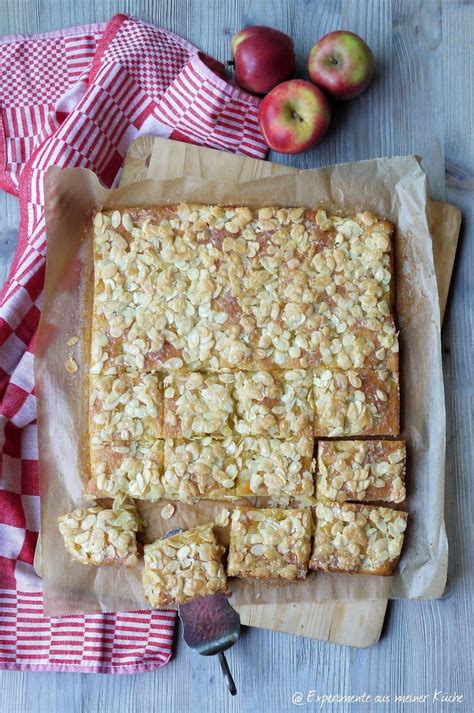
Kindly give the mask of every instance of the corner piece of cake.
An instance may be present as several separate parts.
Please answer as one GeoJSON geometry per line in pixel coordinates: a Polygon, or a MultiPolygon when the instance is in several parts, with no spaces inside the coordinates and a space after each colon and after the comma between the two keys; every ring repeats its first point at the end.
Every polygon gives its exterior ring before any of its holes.
{"type": "Polygon", "coordinates": [[[394,573],[401,553],[407,521],[407,513],[389,508],[345,503],[340,504],[319,502],[316,507],[316,530],[309,569],[335,572],[356,573],[384,576],[388,576],[394,573]]]}
{"type": "Polygon", "coordinates": [[[228,576],[258,579],[283,579],[288,580],[305,579],[311,550],[312,518],[311,510],[284,509],[273,508],[259,509],[244,507],[233,510],[232,514],[227,572],[228,576]]]}
{"type": "Polygon", "coordinates": [[[137,552],[136,532],[142,527],[142,522],[134,506],[125,502],[123,498],[117,498],[110,510],[98,506],[87,508],[79,508],[58,518],[59,529],[64,539],[65,546],[75,560],[82,564],[98,566],[103,565],[115,565],[134,566],[138,563],[137,552]]]}
{"type": "Polygon", "coordinates": [[[182,604],[200,597],[226,591],[226,575],[220,559],[225,549],[218,544],[213,531],[212,522],[158,540],[144,547],[144,560],[143,583],[146,598],[152,607],[182,604]]]}
{"type": "Polygon", "coordinates": [[[374,440],[351,440],[331,441],[319,440],[317,448],[317,494],[319,498],[323,497],[340,502],[348,501],[402,503],[406,497],[405,479],[406,449],[404,441],[374,440]]]}

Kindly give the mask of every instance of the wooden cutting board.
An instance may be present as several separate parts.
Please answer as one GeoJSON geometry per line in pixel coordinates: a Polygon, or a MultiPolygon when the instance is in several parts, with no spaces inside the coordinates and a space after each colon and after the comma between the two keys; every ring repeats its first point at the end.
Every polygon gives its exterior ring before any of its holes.
{"type": "MultiPolygon", "coordinates": [[[[121,174],[120,186],[147,179],[163,180],[176,178],[188,175],[235,183],[298,171],[291,167],[147,135],[134,141],[129,148],[121,174]]],[[[305,636],[335,643],[358,647],[367,647],[377,643],[380,637],[388,601],[384,600],[364,601],[353,602],[335,601],[308,603],[270,605],[266,604],[244,605],[238,607],[243,624],[305,636]]],[[[449,204],[431,200],[430,207],[430,218],[441,313],[444,314],[459,233],[461,218],[459,209],[449,204]]]]}

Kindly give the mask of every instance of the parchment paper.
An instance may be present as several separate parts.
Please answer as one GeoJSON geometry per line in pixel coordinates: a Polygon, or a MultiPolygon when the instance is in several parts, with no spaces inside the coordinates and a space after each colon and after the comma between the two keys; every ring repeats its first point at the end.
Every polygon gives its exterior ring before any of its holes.
{"type": "MultiPolygon", "coordinates": [[[[443,515],[444,487],[445,419],[441,357],[439,307],[427,213],[427,189],[425,176],[415,156],[354,163],[233,185],[189,177],[163,182],[146,181],[112,191],[105,190],[92,173],[83,169],[50,169],[45,180],[48,246],[45,294],[36,355],[40,457],[41,513],[45,615],[147,608],[141,587],[141,571],[115,567],[92,568],[72,562],[63,545],[57,526],[57,516],[86,502],[82,493],[88,476],[87,382],[92,263],[92,213],[99,207],[147,206],[185,201],[245,205],[322,206],[334,211],[349,212],[368,209],[395,222],[398,228],[395,240],[396,266],[397,322],[400,329],[402,430],[408,449],[407,476],[409,523],[398,574],[390,578],[322,573],[309,575],[304,583],[285,584],[230,580],[233,603],[314,601],[327,599],[434,598],[442,595],[446,581],[447,545],[443,515]],[[80,367],[74,375],[67,372],[63,363],[71,355],[80,367]],[[66,342],[77,335],[79,341],[69,348],[66,342]]],[[[173,517],[166,521],[161,518],[162,503],[138,503],[149,524],[141,539],[148,543],[174,526],[188,527],[211,520],[222,506],[230,508],[229,503],[179,504],[173,517]]],[[[225,542],[229,534],[222,528],[217,534],[225,542]]]]}

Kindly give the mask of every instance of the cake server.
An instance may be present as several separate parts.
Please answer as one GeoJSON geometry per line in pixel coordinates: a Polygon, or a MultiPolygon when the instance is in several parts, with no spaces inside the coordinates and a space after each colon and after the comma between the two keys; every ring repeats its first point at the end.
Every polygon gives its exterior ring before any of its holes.
{"type": "MultiPolygon", "coordinates": [[[[224,654],[225,651],[233,646],[239,637],[240,633],[240,618],[238,613],[233,609],[224,593],[216,593],[216,594],[204,596],[178,606],[178,613],[183,625],[183,639],[189,647],[201,655],[206,656],[218,655],[219,661],[227,687],[232,695],[236,695],[237,689],[224,654]]],[[[179,528],[168,531],[165,536],[171,536],[181,532],[179,528]]]]}

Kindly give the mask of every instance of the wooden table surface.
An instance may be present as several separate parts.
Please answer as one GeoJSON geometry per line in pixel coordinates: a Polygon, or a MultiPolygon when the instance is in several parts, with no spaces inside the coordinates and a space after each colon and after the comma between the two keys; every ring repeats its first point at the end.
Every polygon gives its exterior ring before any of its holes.
{"type": "MultiPolygon", "coordinates": [[[[463,211],[463,228],[443,333],[444,367],[448,426],[446,482],[446,518],[450,549],[449,584],[441,601],[397,601],[390,604],[382,641],[373,649],[356,650],[256,629],[245,629],[237,646],[227,655],[240,692],[233,700],[224,689],[217,661],[192,654],[178,639],[173,659],[163,670],[134,676],[106,676],[56,673],[0,672],[0,713],[149,713],[284,712],[294,710],[293,694],[360,695],[366,693],[371,703],[325,703],[323,711],[473,711],[472,562],[473,466],[474,386],[473,382],[474,286],[474,135],[472,126],[474,111],[473,73],[474,3],[467,0],[273,0],[0,0],[0,34],[43,32],[69,26],[106,20],[117,11],[131,13],[180,34],[220,60],[228,59],[230,37],[244,25],[269,24],[289,33],[295,38],[300,72],[304,72],[305,58],[314,41],[330,30],[345,28],[365,36],[376,57],[378,72],[372,87],[359,99],[349,103],[335,119],[330,135],[318,148],[297,157],[271,156],[272,160],[285,161],[302,168],[375,157],[412,153],[423,156],[432,196],[458,205],[463,211]],[[426,703],[404,704],[394,696],[427,694],[426,703]],[[463,695],[464,703],[440,702],[440,693],[463,695]],[[376,702],[376,696],[390,696],[391,702],[376,702]]],[[[14,250],[18,219],[17,199],[0,192],[0,282],[4,280],[14,250]]],[[[319,711],[321,703],[306,703],[308,708],[319,711]]]]}

